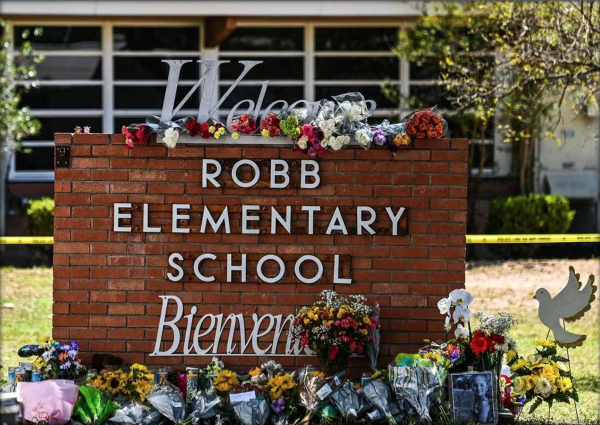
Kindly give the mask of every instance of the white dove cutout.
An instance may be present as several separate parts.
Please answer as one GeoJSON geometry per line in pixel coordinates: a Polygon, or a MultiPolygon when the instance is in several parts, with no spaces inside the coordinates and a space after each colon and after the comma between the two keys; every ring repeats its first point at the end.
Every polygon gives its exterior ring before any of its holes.
{"type": "Polygon", "coordinates": [[[537,290],[533,298],[539,302],[538,315],[541,322],[552,330],[557,345],[570,348],[581,346],[586,339],[586,335],[581,335],[569,332],[560,324],[560,318],[567,322],[573,322],[578,320],[583,317],[585,313],[591,309],[591,303],[594,301],[597,288],[594,284],[594,275],[589,276],[587,284],[582,288],[582,284],[579,280],[580,275],[575,273],[573,266],[569,267],[570,272],[569,279],[565,287],[553,298],[545,288],[541,288],[537,290]]]}

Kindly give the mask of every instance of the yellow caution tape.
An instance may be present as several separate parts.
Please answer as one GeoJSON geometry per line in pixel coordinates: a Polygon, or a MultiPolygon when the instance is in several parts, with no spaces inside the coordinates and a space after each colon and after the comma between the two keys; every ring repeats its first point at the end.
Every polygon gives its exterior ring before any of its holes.
{"type": "MultiPolygon", "coordinates": [[[[542,234],[538,235],[466,235],[466,244],[499,244],[522,243],[589,243],[600,242],[600,234],[542,234]]],[[[53,237],[31,237],[18,236],[14,237],[0,237],[0,244],[53,244],[53,237]]]]}
{"type": "Polygon", "coordinates": [[[600,234],[539,234],[537,235],[467,235],[466,240],[467,244],[511,244],[534,243],[571,243],[600,242],[600,234]]]}
{"type": "Polygon", "coordinates": [[[30,237],[20,236],[12,237],[8,236],[6,237],[0,237],[0,244],[7,244],[11,245],[18,244],[16,245],[27,244],[53,244],[54,241],[52,236],[43,237],[45,236],[36,236],[30,237]]]}

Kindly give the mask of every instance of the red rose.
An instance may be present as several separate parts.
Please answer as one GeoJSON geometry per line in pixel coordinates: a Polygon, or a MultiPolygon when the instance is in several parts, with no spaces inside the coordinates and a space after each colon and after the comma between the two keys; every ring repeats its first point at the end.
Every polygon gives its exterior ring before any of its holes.
{"type": "Polygon", "coordinates": [[[421,122],[426,124],[430,122],[432,118],[430,114],[429,113],[425,113],[420,117],[421,121],[421,122]]]}
{"type": "Polygon", "coordinates": [[[426,131],[427,129],[427,125],[425,124],[420,124],[418,127],[418,129],[422,132],[426,131]]]}
{"type": "Polygon", "coordinates": [[[416,134],[416,138],[419,139],[424,139],[426,138],[426,134],[421,132],[420,132],[416,134]]]}
{"type": "Polygon", "coordinates": [[[434,115],[431,120],[433,124],[441,124],[442,120],[440,116],[438,115],[434,115]]]}
{"type": "Polygon", "coordinates": [[[406,126],[406,133],[410,136],[415,136],[417,133],[416,129],[411,125],[410,124],[406,126]]]}
{"type": "Polygon", "coordinates": [[[337,346],[333,345],[332,346],[328,355],[329,360],[334,360],[337,355],[339,351],[339,349],[337,346]]]}

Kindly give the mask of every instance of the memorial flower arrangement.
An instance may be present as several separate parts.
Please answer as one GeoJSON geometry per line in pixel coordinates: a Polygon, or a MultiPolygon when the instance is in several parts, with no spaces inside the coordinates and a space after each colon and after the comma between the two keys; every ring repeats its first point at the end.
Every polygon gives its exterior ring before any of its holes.
{"type": "Polygon", "coordinates": [[[79,345],[76,341],[72,341],[68,344],[63,344],[48,337],[44,337],[37,348],[41,353],[33,363],[33,367],[41,371],[44,379],[75,379],[84,374],[86,369],[81,363],[79,359],[79,345]]]}
{"type": "Polygon", "coordinates": [[[577,402],[579,400],[577,391],[573,384],[570,368],[566,364],[569,360],[558,355],[555,341],[540,339],[536,341],[535,353],[525,357],[521,357],[513,350],[509,351],[507,355],[508,364],[512,374],[509,386],[512,394],[525,403],[533,401],[529,412],[535,411],[544,401],[551,407],[555,402],[569,403],[571,399],[577,402]]]}
{"type": "Polygon", "coordinates": [[[321,299],[311,306],[303,307],[296,313],[292,330],[293,339],[303,347],[309,347],[319,359],[324,370],[331,372],[344,369],[350,356],[363,353],[365,346],[373,337],[369,335],[370,331],[380,327],[378,320],[372,316],[373,309],[365,304],[366,299],[361,296],[352,295],[349,300],[333,291],[322,291],[321,299]]]}
{"type": "Polygon", "coordinates": [[[228,393],[238,387],[240,384],[237,373],[227,369],[222,369],[218,375],[213,379],[212,384],[217,392],[217,393],[222,394],[228,393]]]}
{"type": "Polygon", "coordinates": [[[143,402],[154,385],[154,375],[150,373],[148,369],[145,365],[137,364],[133,364],[130,368],[128,372],[121,369],[105,371],[102,373],[88,378],[86,383],[113,397],[124,397],[143,402]]]}
{"type": "Polygon", "coordinates": [[[364,150],[374,146],[383,147],[395,153],[402,147],[410,145],[414,138],[437,138],[446,136],[447,124],[435,107],[414,112],[405,117],[401,123],[391,123],[385,119],[381,124],[371,125],[366,122],[374,110],[374,102],[370,109],[368,102],[359,92],[354,92],[333,96],[333,100],[322,100],[305,107],[284,109],[276,113],[270,113],[262,120],[257,128],[256,118],[247,113],[242,114],[231,122],[229,128],[211,118],[208,122],[200,123],[194,118],[188,117],[174,121],[163,122],[157,117],[151,116],[146,118],[146,124],[134,124],[123,126],[122,131],[126,138],[126,148],[130,149],[138,145],[146,145],[152,132],[159,134],[158,140],[170,148],[176,148],[181,135],[206,139],[218,139],[229,133],[235,141],[242,135],[259,135],[265,137],[287,137],[294,142],[294,149],[312,157],[318,157],[330,151],[339,151],[349,145],[353,138],[364,150]]]}

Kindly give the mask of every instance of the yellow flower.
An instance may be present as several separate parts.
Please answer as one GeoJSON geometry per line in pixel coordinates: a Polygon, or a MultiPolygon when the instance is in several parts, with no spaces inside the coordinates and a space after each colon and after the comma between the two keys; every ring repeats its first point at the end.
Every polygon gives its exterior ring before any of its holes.
{"type": "Polygon", "coordinates": [[[432,360],[437,363],[441,363],[442,362],[442,358],[441,357],[438,353],[432,352],[428,352],[423,355],[424,359],[428,359],[432,360]]]}
{"type": "Polygon", "coordinates": [[[363,319],[363,323],[369,325],[367,324],[371,324],[370,318],[368,316],[364,316],[363,319]]]}
{"type": "Polygon", "coordinates": [[[368,334],[368,330],[366,329],[361,329],[360,332],[361,334],[366,335],[368,334]]]}
{"type": "Polygon", "coordinates": [[[371,375],[371,379],[377,379],[382,377],[382,375],[381,371],[377,371],[371,375]]]}
{"type": "Polygon", "coordinates": [[[214,134],[216,130],[217,129],[213,126],[210,126],[208,130],[210,134],[214,134]]]}
{"type": "Polygon", "coordinates": [[[303,321],[305,325],[308,325],[310,323],[310,319],[304,319],[304,321],[303,321]]]}
{"type": "Polygon", "coordinates": [[[508,363],[510,363],[514,360],[517,355],[516,351],[512,350],[509,350],[506,354],[506,359],[508,363]]]}
{"type": "Polygon", "coordinates": [[[538,347],[539,346],[547,348],[550,348],[555,346],[555,342],[550,340],[544,339],[536,339],[535,343],[538,347]]]}
{"type": "Polygon", "coordinates": [[[264,137],[270,137],[270,133],[268,129],[264,129],[261,131],[261,135],[264,137]]]}
{"type": "Polygon", "coordinates": [[[518,359],[510,368],[511,372],[513,372],[517,371],[527,365],[528,363],[527,361],[523,359],[518,359]]]}
{"type": "Polygon", "coordinates": [[[239,381],[236,373],[228,370],[222,370],[218,376],[213,379],[213,385],[218,391],[223,392],[227,392],[239,385],[239,381]]]}
{"type": "Polygon", "coordinates": [[[239,133],[235,132],[234,132],[231,137],[235,140],[239,139],[240,135],[239,133]]]}
{"type": "Polygon", "coordinates": [[[572,383],[571,379],[568,377],[560,377],[556,382],[557,387],[560,391],[565,392],[571,390],[573,386],[572,383]]]}
{"type": "Polygon", "coordinates": [[[544,398],[548,397],[552,394],[553,390],[553,386],[551,382],[547,378],[543,377],[534,378],[534,392],[539,395],[540,395],[544,398]]]}
{"type": "Polygon", "coordinates": [[[563,362],[559,361],[556,362],[552,361],[551,364],[557,369],[564,372],[568,372],[569,370],[568,368],[563,362]]]}
{"type": "Polygon", "coordinates": [[[545,358],[539,354],[534,354],[532,355],[531,355],[527,358],[528,366],[533,367],[535,367],[543,364],[548,363],[548,359],[545,358]]]}
{"type": "Polygon", "coordinates": [[[213,136],[214,136],[214,138],[218,140],[221,137],[221,133],[217,132],[215,132],[213,136]]]}
{"type": "Polygon", "coordinates": [[[44,369],[47,365],[46,361],[41,357],[38,357],[33,363],[34,368],[38,370],[40,370],[44,369]]]}
{"type": "Polygon", "coordinates": [[[519,395],[523,395],[528,391],[531,389],[532,381],[531,383],[531,378],[528,376],[518,376],[513,379],[513,386],[515,394],[519,395]]]}
{"type": "Polygon", "coordinates": [[[259,367],[254,367],[249,373],[250,376],[256,376],[263,372],[261,370],[259,367]]]}
{"type": "Polygon", "coordinates": [[[324,372],[318,371],[314,371],[312,375],[313,375],[313,377],[325,378],[326,376],[324,372]]]}

